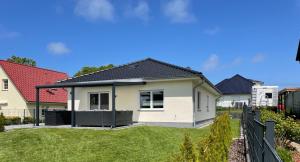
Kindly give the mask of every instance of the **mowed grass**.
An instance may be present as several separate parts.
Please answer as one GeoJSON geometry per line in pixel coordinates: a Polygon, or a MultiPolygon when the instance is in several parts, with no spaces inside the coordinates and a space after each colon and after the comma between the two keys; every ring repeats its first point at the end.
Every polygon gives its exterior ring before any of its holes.
{"type": "MultiPolygon", "coordinates": [[[[190,129],[144,126],[140,126],[119,130],[100,130],[78,129],[22,129],[1,133],[0,134],[0,161],[29,162],[57,161],[61,162],[65,162],[69,161],[73,162],[92,161],[162,161],[168,161],[171,155],[179,151],[179,146],[182,142],[185,133],[188,132],[191,136],[194,142],[196,142],[201,138],[207,137],[210,127],[207,127],[199,129],[190,129]]],[[[239,120],[232,120],[231,122],[233,135],[235,137],[239,136],[239,120]]]]}

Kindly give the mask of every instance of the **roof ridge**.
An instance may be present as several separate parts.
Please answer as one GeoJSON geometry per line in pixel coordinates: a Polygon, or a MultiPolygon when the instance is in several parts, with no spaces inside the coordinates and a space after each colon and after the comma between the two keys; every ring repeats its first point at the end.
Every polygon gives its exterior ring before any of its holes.
{"type": "Polygon", "coordinates": [[[158,63],[163,64],[167,66],[171,66],[171,67],[186,71],[194,74],[201,74],[203,73],[195,70],[190,69],[180,66],[173,64],[172,64],[165,62],[161,61],[151,58],[147,58],[144,60],[149,60],[154,61],[158,63]]]}
{"type": "Polygon", "coordinates": [[[45,68],[34,66],[32,66],[24,64],[17,63],[5,60],[1,60],[0,58],[0,63],[2,61],[3,62],[12,63],[10,64],[15,64],[28,67],[33,68],[34,68],[42,70],[52,71],[53,72],[60,73],[68,75],[67,73],[55,70],[45,68]]]}
{"type": "Polygon", "coordinates": [[[100,72],[106,71],[119,68],[129,65],[134,64],[140,62],[146,61],[147,59],[148,58],[144,59],[128,63],[119,65],[115,67],[110,68],[108,69],[100,70],[93,72],[85,74],[78,76],[71,77],[60,81],[58,82],[62,82],[68,80],[77,78],[85,76],[94,74],[100,72]]]}

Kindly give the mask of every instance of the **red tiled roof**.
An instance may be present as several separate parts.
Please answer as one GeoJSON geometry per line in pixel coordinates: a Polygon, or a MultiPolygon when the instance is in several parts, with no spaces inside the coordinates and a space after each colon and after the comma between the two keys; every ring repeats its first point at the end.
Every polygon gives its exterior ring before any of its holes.
{"type": "MultiPolygon", "coordinates": [[[[52,84],[59,80],[62,80],[68,78],[67,74],[65,73],[55,71],[31,66],[14,63],[13,63],[6,61],[0,60],[0,65],[6,73],[10,79],[27,102],[35,102],[35,86],[40,85],[48,84],[52,84]]],[[[40,90],[40,101],[42,102],[57,103],[67,103],[67,91],[68,90],[59,88],[60,89],[44,89],[40,90]]]]}

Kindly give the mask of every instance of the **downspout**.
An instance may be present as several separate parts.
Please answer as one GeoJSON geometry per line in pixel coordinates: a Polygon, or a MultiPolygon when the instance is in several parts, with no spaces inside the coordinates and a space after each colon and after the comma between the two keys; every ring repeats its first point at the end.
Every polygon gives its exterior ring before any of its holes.
{"type": "Polygon", "coordinates": [[[195,97],[195,92],[196,88],[201,86],[201,85],[205,83],[205,81],[202,77],[201,79],[202,81],[193,87],[193,126],[195,129],[196,123],[196,118],[195,120],[196,116],[196,112],[195,97]]]}

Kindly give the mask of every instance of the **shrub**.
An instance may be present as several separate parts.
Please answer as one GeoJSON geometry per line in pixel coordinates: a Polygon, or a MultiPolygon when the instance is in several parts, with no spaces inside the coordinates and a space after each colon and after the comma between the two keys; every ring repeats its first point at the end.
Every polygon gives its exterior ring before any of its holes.
{"type": "Polygon", "coordinates": [[[276,142],[277,146],[286,147],[288,147],[291,141],[299,141],[300,139],[300,124],[296,122],[293,118],[289,117],[285,117],[284,113],[275,113],[275,112],[264,109],[262,109],[261,112],[261,121],[264,122],[270,119],[274,120],[275,124],[275,130],[276,142]]]}
{"type": "Polygon", "coordinates": [[[5,125],[10,125],[21,124],[21,118],[17,116],[8,116],[10,117],[5,117],[5,125]]]}
{"type": "Polygon", "coordinates": [[[29,124],[34,123],[34,119],[31,117],[24,117],[23,122],[23,124],[29,124]]]}
{"type": "Polygon", "coordinates": [[[0,132],[2,132],[6,129],[4,127],[5,123],[5,119],[3,113],[1,113],[0,116],[0,132]]]}
{"type": "Polygon", "coordinates": [[[215,119],[214,123],[211,128],[209,137],[208,138],[203,140],[198,143],[198,147],[199,161],[212,162],[219,161],[217,162],[227,161],[228,159],[228,154],[231,143],[232,137],[231,130],[229,114],[225,113],[220,116],[219,116],[215,119]]]}
{"type": "Polygon", "coordinates": [[[279,146],[276,150],[278,154],[282,160],[284,162],[293,162],[292,156],[290,151],[284,148],[280,147],[279,146]]]}
{"type": "Polygon", "coordinates": [[[189,135],[185,135],[183,144],[181,145],[180,150],[180,154],[177,154],[173,160],[173,161],[188,162],[193,162],[197,161],[204,162],[223,162],[228,161],[228,154],[232,138],[231,132],[230,119],[228,113],[224,113],[216,118],[213,124],[212,124],[209,136],[205,138],[198,142],[197,146],[199,146],[195,149],[194,150],[194,146],[189,135]]]}

